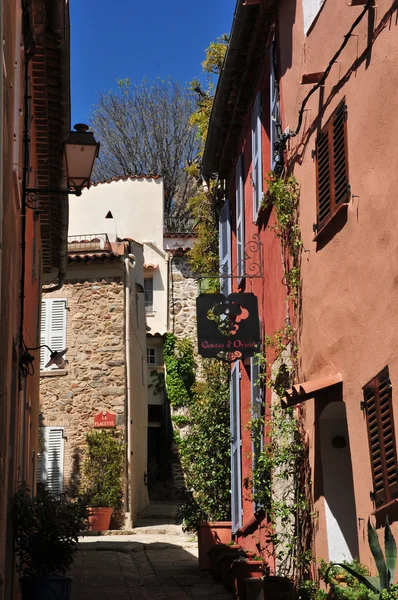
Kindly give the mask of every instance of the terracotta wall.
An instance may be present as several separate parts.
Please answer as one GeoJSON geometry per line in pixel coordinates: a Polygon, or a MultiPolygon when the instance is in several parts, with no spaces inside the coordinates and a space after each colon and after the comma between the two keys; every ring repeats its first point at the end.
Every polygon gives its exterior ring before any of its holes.
{"type": "MultiPolygon", "coordinates": [[[[398,157],[395,130],[395,99],[398,80],[396,65],[398,54],[396,11],[390,14],[391,0],[381,0],[374,11],[363,19],[332,69],[324,87],[313,95],[308,103],[299,135],[290,142],[287,155],[300,185],[300,219],[305,256],[302,262],[302,309],[300,351],[300,380],[305,381],[340,372],[343,378],[342,399],[346,406],[355,499],[351,516],[358,537],[360,560],[371,565],[364,529],[368,518],[375,511],[369,495],[373,487],[364,412],[360,408],[363,386],[388,364],[393,390],[393,401],[397,423],[398,356],[396,343],[398,308],[396,223],[398,219],[398,205],[396,199],[396,165],[398,157]],[[316,220],[315,162],[311,154],[317,133],[343,98],[347,106],[347,124],[349,179],[352,193],[345,220],[332,224],[327,241],[316,243],[312,227],[316,220]]],[[[363,8],[326,0],[306,38],[303,29],[302,1],[283,0],[279,5],[279,35],[283,128],[296,129],[299,106],[311,86],[299,85],[303,74],[324,71],[352,24],[363,8]]],[[[316,544],[317,556],[328,559],[329,551],[326,530],[323,477],[332,476],[326,464],[321,471],[319,453],[319,422],[323,405],[311,399],[306,403],[308,432],[313,466],[315,506],[318,513],[316,544]]],[[[324,403],[340,399],[335,396],[322,398],[324,403]]],[[[398,534],[398,526],[394,522],[393,529],[398,534]]]]}

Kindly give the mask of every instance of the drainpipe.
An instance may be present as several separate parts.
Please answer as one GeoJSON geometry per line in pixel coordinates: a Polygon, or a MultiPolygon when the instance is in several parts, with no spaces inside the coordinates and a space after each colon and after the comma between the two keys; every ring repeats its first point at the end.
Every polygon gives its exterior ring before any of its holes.
{"type": "Polygon", "coordinates": [[[129,254],[124,260],[126,273],[125,290],[126,305],[125,314],[125,337],[126,373],[127,408],[127,421],[126,425],[127,441],[126,481],[126,502],[127,512],[131,511],[130,486],[131,464],[131,372],[130,349],[130,312],[131,308],[130,303],[130,274],[129,267],[134,266],[135,257],[133,254],[129,254]],[[133,264],[129,262],[133,260],[133,264]]]}
{"type": "MultiPolygon", "coordinates": [[[[3,119],[4,101],[3,97],[4,87],[3,65],[0,65],[1,70],[0,85],[0,307],[1,305],[1,285],[2,263],[2,241],[3,219],[3,147],[3,119]]],[[[3,8],[3,0],[0,0],[0,31],[1,51],[3,54],[4,48],[4,43],[3,39],[4,33],[3,8]]]]}

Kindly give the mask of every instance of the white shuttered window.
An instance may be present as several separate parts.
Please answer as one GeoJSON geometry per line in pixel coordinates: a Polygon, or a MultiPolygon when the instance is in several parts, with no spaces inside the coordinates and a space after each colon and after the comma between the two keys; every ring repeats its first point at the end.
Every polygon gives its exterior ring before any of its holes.
{"type": "MultiPolygon", "coordinates": [[[[46,344],[54,351],[61,351],[65,349],[66,345],[66,299],[44,299],[41,305],[41,330],[40,345],[46,344]]],[[[40,353],[40,370],[44,370],[47,363],[50,359],[50,351],[46,348],[41,348],[40,353]]],[[[53,364],[49,369],[58,369],[53,364]]]]}
{"type": "Polygon", "coordinates": [[[237,273],[238,277],[244,277],[245,275],[244,249],[245,245],[244,226],[244,197],[243,174],[243,162],[242,155],[240,155],[236,169],[236,230],[237,252],[237,273]]]}
{"type": "Polygon", "coordinates": [[[38,452],[37,459],[37,482],[45,484],[49,490],[55,493],[61,493],[63,490],[63,477],[64,455],[64,429],[61,427],[42,427],[42,442],[43,448],[38,452]]]}
{"type": "MultiPolygon", "coordinates": [[[[227,199],[224,204],[220,213],[219,222],[219,242],[220,264],[220,273],[224,275],[231,275],[231,233],[230,210],[230,201],[227,199]]],[[[231,279],[220,277],[220,292],[227,296],[232,291],[231,286],[231,279]]]]}
{"type": "Polygon", "coordinates": [[[262,156],[261,133],[262,129],[261,120],[261,92],[257,93],[252,113],[252,174],[253,196],[253,220],[255,223],[260,206],[263,192],[262,187],[262,156]]]}
{"type": "Polygon", "coordinates": [[[231,435],[231,503],[232,525],[232,533],[235,533],[242,525],[242,487],[241,464],[241,451],[240,408],[240,373],[239,362],[236,362],[231,372],[230,391],[230,413],[231,435]]]}

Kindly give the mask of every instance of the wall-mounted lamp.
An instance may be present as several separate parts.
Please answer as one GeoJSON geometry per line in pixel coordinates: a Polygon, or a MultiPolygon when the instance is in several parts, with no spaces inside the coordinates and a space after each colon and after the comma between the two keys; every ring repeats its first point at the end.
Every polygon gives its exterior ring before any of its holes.
{"type": "Polygon", "coordinates": [[[61,351],[53,351],[47,344],[43,344],[33,348],[24,347],[24,351],[20,359],[20,367],[25,375],[33,375],[34,371],[33,364],[34,356],[31,355],[30,352],[45,347],[50,351],[50,359],[45,366],[45,368],[55,365],[60,369],[64,368],[68,362],[63,358],[67,351],[67,348],[61,351]]]}
{"type": "Polygon", "coordinates": [[[88,126],[84,124],[76,124],[74,127],[75,131],[70,132],[63,149],[67,181],[67,190],[51,189],[46,189],[26,188],[26,194],[73,194],[80,196],[84,187],[89,187],[95,160],[98,157],[100,144],[96,141],[92,132],[88,131],[88,126]]]}

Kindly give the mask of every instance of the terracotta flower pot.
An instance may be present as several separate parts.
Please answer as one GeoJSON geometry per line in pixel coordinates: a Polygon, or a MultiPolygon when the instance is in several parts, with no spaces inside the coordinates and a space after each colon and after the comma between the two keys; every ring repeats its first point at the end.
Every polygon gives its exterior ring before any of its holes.
{"type": "Polygon", "coordinates": [[[208,522],[204,521],[199,524],[198,531],[198,542],[199,564],[199,569],[204,570],[210,570],[211,567],[208,554],[212,547],[218,544],[226,544],[231,540],[232,522],[208,522]]]}
{"type": "Polygon", "coordinates": [[[94,531],[109,530],[110,523],[113,511],[113,508],[105,507],[97,507],[93,508],[89,508],[89,514],[88,519],[90,526],[90,530],[94,531]]]}
{"type": "MultiPolygon", "coordinates": [[[[222,580],[223,586],[228,589],[232,589],[234,584],[232,575],[231,570],[231,566],[234,560],[240,557],[244,557],[245,553],[244,552],[239,545],[234,545],[232,546],[228,546],[224,552],[219,553],[218,557],[216,560],[215,567],[218,577],[214,577],[222,580]]],[[[211,572],[213,576],[213,564],[211,572]]]]}
{"type": "Polygon", "coordinates": [[[264,600],[263,582],[261,578],[255,577],[245,578],[244,583],[246,590],[246,594],[247,600],[264,600]]]}
{"type": "Polygon", "coordinates": [[[264,600],[290,600],[292,597],[293,589],[292,582],[287,577],[273,576],[268,576],[263,579],[264,600]]]}
{"type": "Polygon", "coordinates": [[[262,578],[262,561],[258,560],[249,560],[235,560],[232,564],[231,569],[234,582],[235,593],[235,597],[240,600],[247,600],[247,594],[244,580],[248,578],[262,578]]]}

